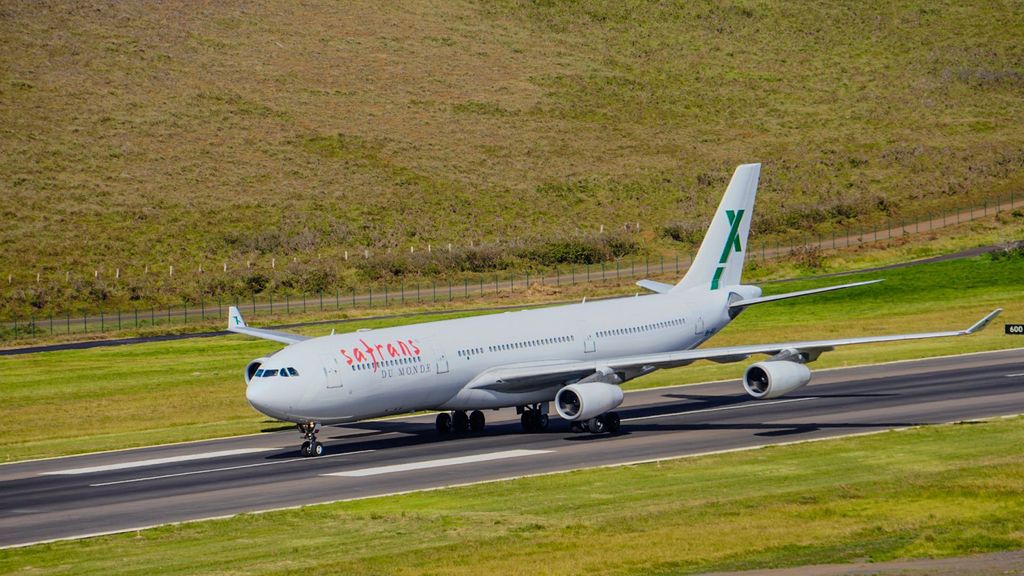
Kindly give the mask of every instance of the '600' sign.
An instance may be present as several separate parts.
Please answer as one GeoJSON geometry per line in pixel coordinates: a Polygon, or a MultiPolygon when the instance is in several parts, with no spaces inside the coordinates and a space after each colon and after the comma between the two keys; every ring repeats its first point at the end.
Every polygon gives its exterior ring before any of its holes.
{"type": "Polygon", "coordinates": [[[1024,335],[1024,324],[1005,324],[1005,334],[1024,335]]]}

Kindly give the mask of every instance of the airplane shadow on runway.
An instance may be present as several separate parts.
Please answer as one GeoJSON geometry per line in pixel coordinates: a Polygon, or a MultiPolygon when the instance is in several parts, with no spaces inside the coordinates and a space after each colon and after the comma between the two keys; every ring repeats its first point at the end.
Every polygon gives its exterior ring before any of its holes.
{"type": "MultiPolygon", "coordinates": [[[[566,442],[586,442],[610,440],[638,433],[671,431],[688,432],[715,430],[749,430],[759,437],[797,436],[827,429],[877,429],[916,426],[921,422],[771,423],[751,422],[717,423],[713,422],[693,423],[648,421],[628,422],[631,418],[672,415],[682,412],[692,412],[697,415],[704,410],[750,403],[752,407],[749,417],[757,419],[757,411],[753,408],[759,402],[745,395],[731,396],[712,396],[672,394],[688,401],[623,409],[618,412],[624,421],[619,434],[595,434],[571,432],[569,423],[553,416],[548,432],[523,434],[517,421],[508,421],[489,424],[483,432],[439,436],[430,422],[410,422],[398,420],[360,422],[337,427],[325,427],[320,438],[330,441],[326,453],[352,452],[364,450],[390,450],[444,442],[471,442],[489,439],[508,438],[511,443],[521,446],[550,440],[561,435],[566,442]]],[[[899,394],[822,394],[802,396],[787,396],[786,399],[807,398],[878,397],[895,396],[899,394]]],[[[297,449],[266,456],[269,460],[295,457],[297,450],[297,449]]],[[[723,412],[723,420],[730,412],[723,412]]],[[[689,414],[679,414],[684,418],[689,414]]]]}

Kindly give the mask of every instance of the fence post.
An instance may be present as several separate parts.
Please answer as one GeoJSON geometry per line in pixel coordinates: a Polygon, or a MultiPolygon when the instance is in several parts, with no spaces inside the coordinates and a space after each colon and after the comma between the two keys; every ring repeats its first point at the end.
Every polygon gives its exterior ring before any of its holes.
{"type": "Polygon", "coordinates": [[[286,314],[290,314],[290,294],[286,292],[286,314]]]}
{"type": "Polygon", "coordinates": [[[155,306],[151,306],[151,326],[155,326],[155,306]]]}
{"type": "Polygon", "coordinates": [[[18,338],[18,319],[15,315],[14,322],[14,339],[17,340],[18,338]]]}
{"type": "Polygon", "coordinates": [[[270,315],[273,315],[273,294],[271,290],[268,294],[269,311],[270,315]]]}
{"type": "Polygon", "coordinates": [[[66,322],[67,334],[70,335],[71,333],[70,316],[70,312],[66,310],[66,322]]]}
{"type": "Polygon", "coordinates": [[[556,286],[560,286],[560,279],[559,275],[558,268],[559,267],[555,266],[555,272],[556,286]]]}
{"type": "Polygon", "coordinates": [[[369,307],[372,308],[373,304],[373,289],[371,285],[369,288],[369,307]]]}
{"type": "Polygon", "coordinates": [[[102,307],[100,307],[99,310],[100,314],[101,324],[100,332],[104,332],[105,330],[104,320],[104,316],[102,307]]]}
{"type": "Polygon", "coordinates": [[[449,301],[453,301],[452,284],[450,277],[448,280],[448,289],[449,301]]]}
{"type": "Polygon", "coordinates": [[[322,312],[324,308],[323,305],[323,294],[322,289],[319,293],[320,307],[320,311],[322,312]]]}
{"type": "Polygon", "coordinates": [[[307,295],[303,290],[302,295],[303,309],[303,313],[306,313],[307,309],[306,304],[307,299],[306,297],[307,295]]]}
{"type": "Polygon", "coordinates": [[[336,286],[336,310],[340,310],[340,288],[336,286]]]}
{"type": "Polygon", "coordinates": [[[514,293],[514,272],[510,272],[510,293],[514,293]]]}
{"type": "Polygon", "coordinates": [[[51,312],[49,315],[49,331],[50,335],[53,335],[53,315],[51,312]]]}
{"type": "Polygon", "coordinates": [[[575,274],[575,266],[571,264],[571,279],[572,285],[576,285],[575,274]]]}
{"type": "Polygon", "coordinates": [[[186,324],[187,326],[188,314],[187,301],[183,301],[184,313],[184,324],[186,324]]]}
{"type": "Polygon", "coordinates": [[[133,306],[133,311],[135,327],[137,329],[139,328],[138,313],[138,308],[133,306]]]}
{"type": "Polygon", "coordinates": [[[117,316],[118,330],[120,331],[122,328],[121,315],[121,311],[119,307],[117,311],[117,316]]]}
{"type": "Polygon", "coordinates": [[[252,299],[252,315],[255,316],[256,312],[256,301],[255,292],[253,291],[251,295],[252,299]]]}
{"type": "Polygon", "coordinates": [[[386,284],[385,284],[384,288],[385,302],[385,307],[387,307],[389,302],[389,298],[388,291],[386,284]]]}
{"type": "Polygon", "coordinates": [[[205,305],[203,296],[201,295],[200,301],[201,307],[201,320],[205,321],[205,305]]]}
{"type": "Polygon", "coordinates": [[[356,289],[353,287],[351,290],[351,297],[352,307],[354,308],[356,304],[356,289]]]}

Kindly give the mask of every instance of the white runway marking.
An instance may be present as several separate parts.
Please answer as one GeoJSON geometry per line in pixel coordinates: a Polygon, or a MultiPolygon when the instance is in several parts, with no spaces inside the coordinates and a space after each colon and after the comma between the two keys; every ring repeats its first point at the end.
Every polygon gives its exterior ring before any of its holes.
{"type": "Polygon", "coordinates": [[[135,468],[190,461],[216,458],[276,450],[281,448],[249,448],[247,449],[237,449],[177,456],[173,457],[159,458],[105,465],[61,470],[41,473],[40,475],[76,475],[135,468]]]}
{"type": "Polygon", "coordinates": [[[330,458],[372,452],[376,451],[372,449],[364,450],[322,456],[314,458],[308,458],[304,457],[242,465],[169,474],[115,481],[90,484],[90,487],[98,487],[147,481],[217,472],[273,465],[299,461],[321,461],[330,458]]]}
{"type": "Polygon", "coordinates": [[[628,418],[622,419],[622,422],[626,422],[662,418],[685,415],[747,408],[760,407],[819,399],[818,397],[802,397],[800,398],[762,402],[752,402],[736,405],[671,413],[628,418]]]}
{"type": "Polygon", "coordinates": [[[1011,374],[1006,374],[1005,377],[1017,377],[1024,376],[1024,373],[1015,373],[1011,374]]]}
{"type": "Polygon", "coordinates": [[[519,449],[514,450],[432,460],[354,470],[326,474],[322,476],[357,477],[361,477],[401,472],[434,468],[513,458],[548,453],[552,450],[537,450],[519,449]]]}

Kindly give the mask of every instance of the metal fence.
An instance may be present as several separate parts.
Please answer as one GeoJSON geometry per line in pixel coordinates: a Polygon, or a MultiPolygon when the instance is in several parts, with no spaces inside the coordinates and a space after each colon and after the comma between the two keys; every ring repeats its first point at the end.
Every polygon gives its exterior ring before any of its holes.
{"type": "MultiPolygon", "coordinates": [[[[677,253],[668,255],[636,257],[589,265],[565,265],[540,273],[508,271],[470,275],[456,280],[425,280],[373,285],[314,293],[254,293],[243,299],[209,299],[202,296],[197,304],[174,307],[130,307],[108,308],[98,306],[85,313],[63,313],[11,318],[0,324],[0,341],[8,342],[52,335],[95,334],[160,327],[171,329],[216,320],[226,321],[227,307],[237,305],[251,321],[264,317],[359,309],[396,307],[525,292],[532,286],[571,286],[583,283],[619,283],[623,280],[672,274],[680,277],[691,264],[692,254],[677,253]]],[[[885,227],[850,227],[826,237],[821,235],[808,236],[797,242],[759,242],[753,237],[747,251],[748,260],[764,262],[786,256],[799,248],[840,249],[928,231],[1013,209],[1020,203],[1011,193],[1005,202],[983,204],[913,222],[892,219],[885,227]]]]}

